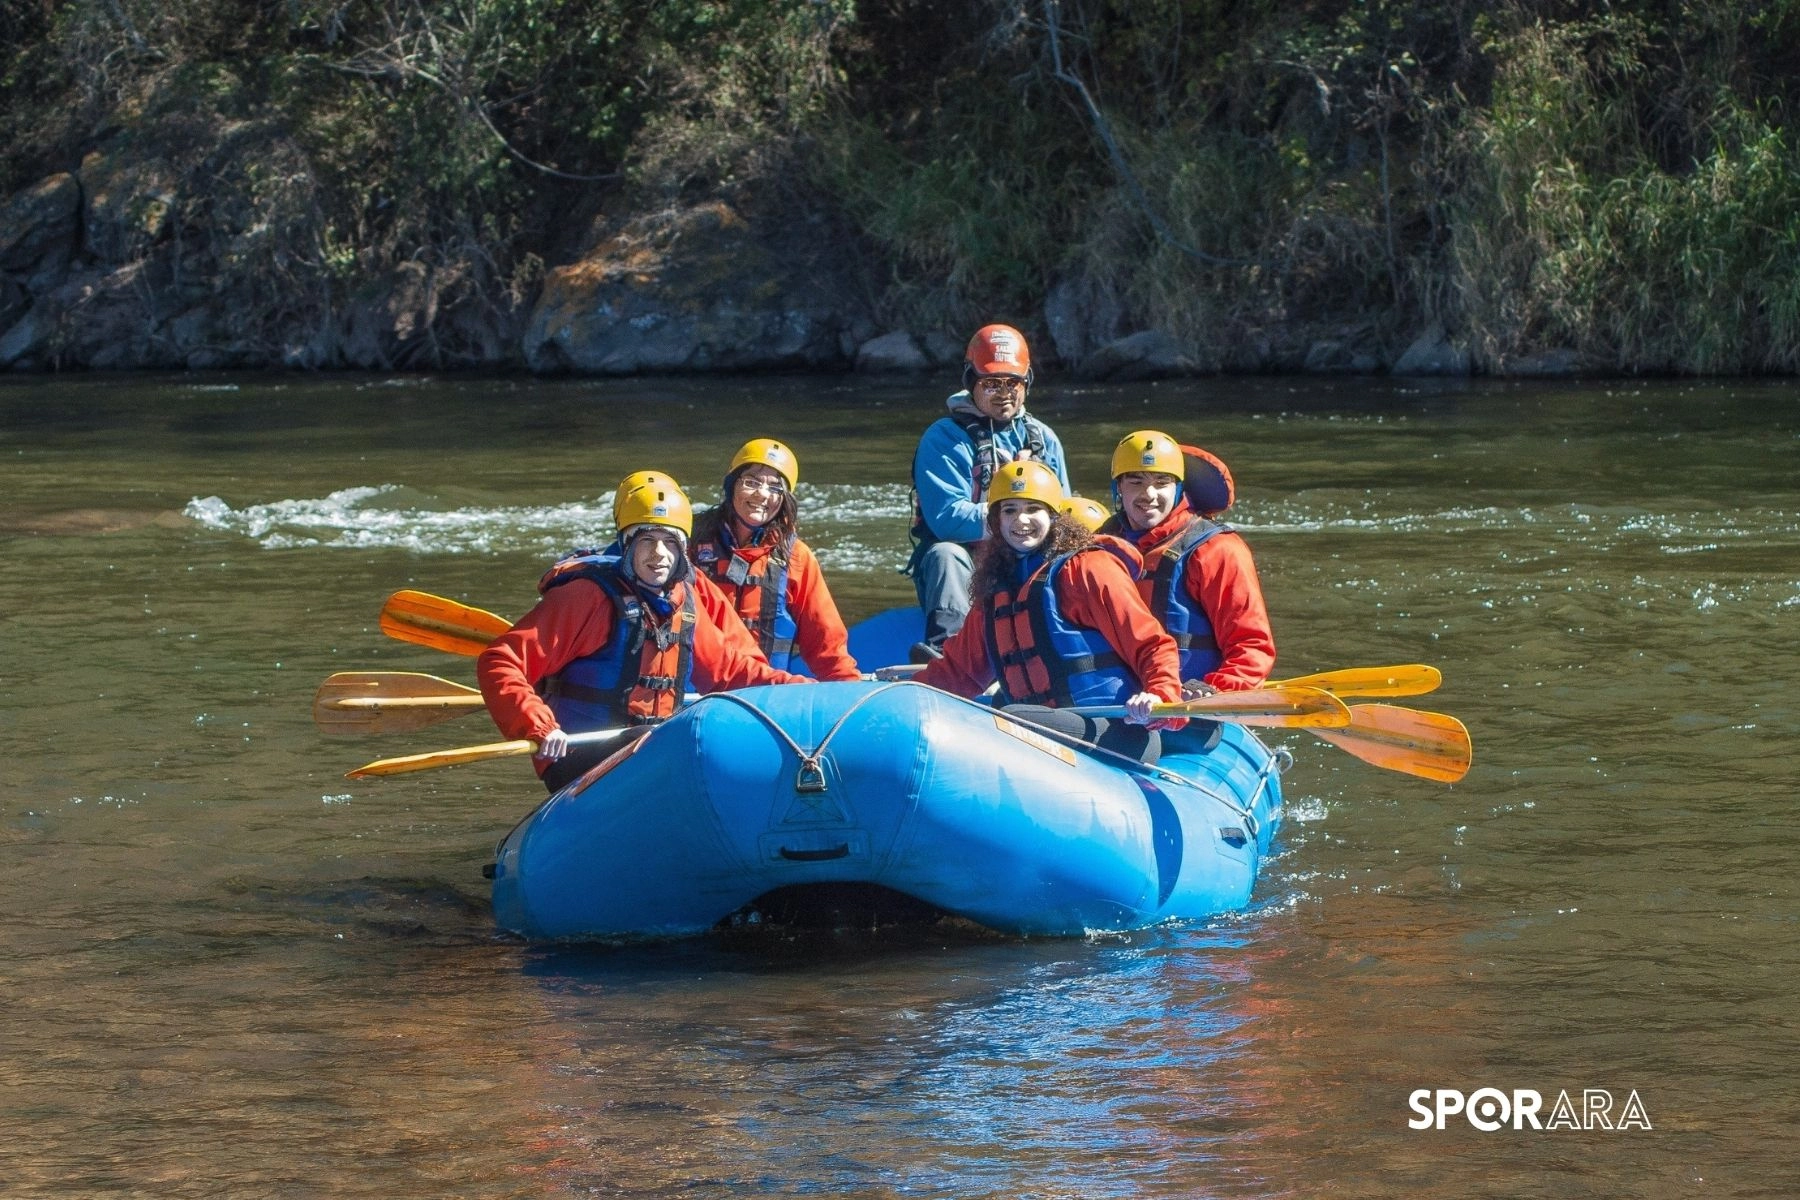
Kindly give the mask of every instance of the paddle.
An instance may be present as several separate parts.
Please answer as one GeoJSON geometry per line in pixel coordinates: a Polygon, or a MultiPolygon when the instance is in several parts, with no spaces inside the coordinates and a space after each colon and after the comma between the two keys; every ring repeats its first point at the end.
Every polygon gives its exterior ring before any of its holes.
{"type": "Polygon", "coordinates": [[[354,735],[412,731],[484,709],[484,699],[478,690],[427,674],[404,672],[337,672],[325,679],[315,694],[312,717],[320,730],[330,735],[354,735]]]}
{"type": "MultiPolygon", "coordinates": [[[[473,688],[417,672],[337,672],[325,680],[315,694],[313,714],[316,725],[327,734],[374,734],[411,731],[486,709],[483,695],[473,688]]],[[[685,693],[684,704],[699,700],[699,693],[685,693]]]]}
{"type": "MultiPolygon", "coordinates": [[[[346,773],[346,777],[354,779],[399,774],[501,758],[535,753],[539,746],[537,740],[521,739],[512,741],[484,744],[378,760],[346,773]]],[[[635,731],[635,726],[591,731],[571,735],[568,740],[571,746],[590,744],[616,739],[635,731]]]]}
{"type": "MultiPolygon", "coordinates": [[[[1264,687],[1305,687],[1324,691],[1339,697],[1392,697],[1424,694],[1436,689],[1441,681],[1441,673],[1437,668],[1420,664],[1394,666],[1349,668],[1270,682],[1264,687]]],[[[898,664],[875,669],[873,676],[878,681],[891,681],[910,678],[924,669],[922,664],[898,664]]]]}
{"type": "MultiPolygon", "coordinates": [[[[1183,701],[1153,705],[1150,711],[1153,717],[1195,717],[1260,727],[1317,728],[1345,727],[1350,723],[1350,711],[1337,697],[1315,688],[1305,687],[1272,686],[1257,689],[1223,692],[1183,701]]],[[[1068,710],[1081,715],[1105,717],[1123,717],[1127,711],[1124,706],[1082,706],[1068,710]]]]}
{"type": "Polygon", "coordinates": [[[442,597],[414,590],[402,590],[392,594],[380,609],[379,624],[382,632],[393,638],[465,656],[477,656],[491,641],[511,628],[511,623],[496,614],[442,597]]]}
{"type": "MultiPolygon", "coordinates": [[[[494,613],[420,591],[404,589],[390,596],[380,612],[380,627],[388,636],[466,656],[478,655],[493,639],[511,628],[511,623],[494,613]]],[[[1425,694],[1439,687],[1442,672],[1426,664],[1409,664],[1392,666],[1347,668],[1272,682],[1267,687],[1307,687],[1342,697],[1395,697],[1425,694]]],[[[872,673],[877,680],[890,681],[908,678],[924,669],[922,664],[898,664],[879,668],[872,673]]]]}
{"type": "Polygon", "coordinates": [[[1457,782],[1468,772],[1472,761],[1472,742],[1465,726],[1457,719],[1444,714],[1382,704],[1350,705],[1350,723],[1344,728],[1314,728],[1314,735],[1376,766],[1442,782],[1457,782]]]}
{"type": "Polygon", "coordinates": [[[1329,671],[1272,682],[1269,686],[1296,686],[1316,688],[1340,697],[1393,697],[1419,695],[1434,691],[1441,682],[1441,672],[1436,668],[1422,663],[1392,666],[1351,668],[1329,671]]]}

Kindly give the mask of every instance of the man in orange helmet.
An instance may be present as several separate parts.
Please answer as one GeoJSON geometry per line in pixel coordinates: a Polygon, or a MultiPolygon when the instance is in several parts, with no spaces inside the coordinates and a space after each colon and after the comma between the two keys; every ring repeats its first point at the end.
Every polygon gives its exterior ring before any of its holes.
{"type": "Polygon", "coordinates": [[[987,491],[998,467],[1026,458],[1042,461],[1053,470],[1065,491],[1070,490],[1063,448],[1053,429],[1025,412],[1027,393],[1033,378],[1029,348],[1020,331],[1008,325],[990,324],[977,331],[968,344],[963,371],[963,389],[947,398],[947,412],[923,433],[913,461],[914,518],[911,532],[915,545],[908,567],[924,618],[924,637],[912,650],[912,660],[922,663],[941,656],[943,643],[961,627],[970,607],[971,549],[984,538],[987,491]]]}

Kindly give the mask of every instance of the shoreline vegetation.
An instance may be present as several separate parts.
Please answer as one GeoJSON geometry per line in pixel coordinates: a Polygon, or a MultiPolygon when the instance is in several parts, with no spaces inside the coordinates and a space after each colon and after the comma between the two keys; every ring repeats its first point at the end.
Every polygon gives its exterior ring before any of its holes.
{"type": "Polygon", "coordinates": [[[545,374],[937,368],[960,361],[966,331],[992,319],[1019,325],[1042,360],[1077,378],[1126,379],[1225,372],[1325,372],[1511,376],[1790,374],[1800,369],[1800,148],[1785,121],[1800,84],[1800,3],[1743,0],[1614,4],[1243,0],[460,0],[190,0],[5,0],[0,13],[0,366],[15,370],[182,368],[522,369],[545,374]]]}

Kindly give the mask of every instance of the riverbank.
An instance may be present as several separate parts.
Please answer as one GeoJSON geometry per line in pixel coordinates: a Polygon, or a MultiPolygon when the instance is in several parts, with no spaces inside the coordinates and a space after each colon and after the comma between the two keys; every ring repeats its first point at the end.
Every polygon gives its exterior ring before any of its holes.
{"type": "Polygon", "coordinates": [[[178,22],[147,0],[97,0],[0,16],[0,369],[503,369],[548,376],[779,370],[921,371],[955,367],[968,331],[992,319],[1024,328],[1044,366],[1087,381],[1262,373],[1496,376],[1789,374],[1800,368],[1800,229],[1788,215],[1800,178],[1800,141],[1788,131],[1800,22],[1744,0],[1553,19],[1520,7],[1350,5],[1202,13],[1085,1],[980,9],[925,0],[882,6],[803,0],[744,6],[677,0],[648,10],[607,0],[529,0],[440,12],[427,6],[294,4],[248,14],[205,0],[178,22]]]}

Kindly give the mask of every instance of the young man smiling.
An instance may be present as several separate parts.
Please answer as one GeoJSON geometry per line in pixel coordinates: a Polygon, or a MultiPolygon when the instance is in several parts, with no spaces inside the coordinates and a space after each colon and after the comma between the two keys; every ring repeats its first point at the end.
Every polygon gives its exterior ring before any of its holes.
{"type": "Polygon", "coordinates": [[[1179,646],[1182,676],[1192,694],[1260,687],[1274,666],[1275,646],[1255,565],[1248,546],[1233,528],[1212,518],[1232,502],[1232,482],[1222,463],[1201,451],[1181,446],[1160,430],[1139,430],[1127,435],[1115,448],[1111,466],[1118,513],[1101,531],[1118,534],[1137,548],[1145,566],[1138,585],[1145,602],[1179,646]],[[1190,480],[1203,479],[1215,485],[1207,497],[1190,496],[1190,480]]]}
{"type": "Polygon", "coordinates": [[[773,668],[759,658],[741,630],[733,638],[722,631],[697,588],[685,549],[693,525],[690,502],[673,480],[657,472],[641,472],[626,478],[615,501],[616,541],[601,551],[578,551],[557,562],[540,581],[540,602],[477,657],[477,678],[495,724],[508,739],[528,738],[541,743],[534,762],[548,790],[555,792],[619,747],[615,743],[570,748],[568,734],[618,726],[652,726],[677,713],[690,690],[706,692],[770,683],[807,683],[810,679],[773,668]]]}

